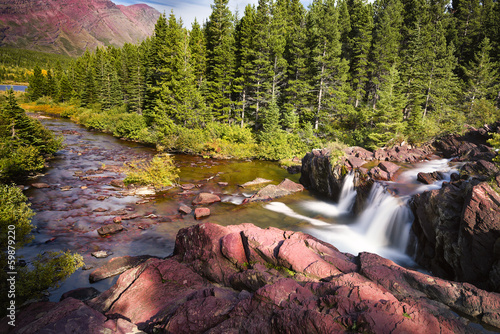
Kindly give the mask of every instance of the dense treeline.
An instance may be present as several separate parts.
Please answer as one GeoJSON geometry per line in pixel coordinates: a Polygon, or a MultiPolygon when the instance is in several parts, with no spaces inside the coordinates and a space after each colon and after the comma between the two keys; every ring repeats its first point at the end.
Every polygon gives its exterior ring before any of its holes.
{"type": "Polygon", "coordinates": [[[298,0],[260,0],[258,6],[247,5],[241,18],[235,17],[228,8],[228,0],[214,0],[211,17],[202,26],[195,21],[189,31],[173,14],[159,17],[153,37],[138,45],[126,45],[120,49],[109,47],[86,53],[75,61],[69,70],[45,75],[37,67],[29,84],[32,100],[48,94],[61,102],[76,98],[80,105],[95,110],[82,118],[92,126],[110,129],[125,137],[159,143],[167,148],[199,152],[244,150],[240,155],[255,155],[262,158],[276,159],[298,154],[322,141],[338,140],[347,144],[379,147],[406,140],[418,144],[444,132],[461,131],[464,123],[476,125],[498,119],[499,114],[500,6],[497,1],[455,0],[451,3],[438,0],[378,0],[372,3],[362,0],[314,0],[307,11],[298,0]]]}
{"type": "Polygon", "coordinates": [[[67,56],[54,54],[50,54],[36,51],[19,49],[7,48],[2,47],[0,50],[0,81],[7,83],[27,83],[29,78],[33,73],[32,69],[37,65],[45,68],[49,68],[53,67],[59,73],[64,69],[66,69],[71,62],[71,58],[67,56]]]}

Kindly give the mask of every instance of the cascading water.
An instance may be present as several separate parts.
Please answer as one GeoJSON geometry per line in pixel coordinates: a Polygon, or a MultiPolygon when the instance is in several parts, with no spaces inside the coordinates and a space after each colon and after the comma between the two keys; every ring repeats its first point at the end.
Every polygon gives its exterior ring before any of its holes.
{"type": "Polygon", "coordinates": [[[318,201],[308,201],[303,203],[303,206],[307,208],[311,211],[319,213],[327,217],[336,217],[350,213],[354,205],[357,193],[354,186],[355,174],[352,172],[345,176],[340,195],[338,204],[334,204],[318,201]]]}
{"type": "Polygon", "coordinates": [[[300,215],[284,204],[275,202],[268,204],[266,208],[293,217],[298,215],[302,217],[322,215],[323,219],[314,218],[316,226],[308,228],[306,232],[332,244],[343,251],[355,254],[364,251],[376,253],[406,265],[413,265],[413,261],[405,254],[409,239],[413,215],[407,203],[411,195],[427,190],[440,188],[444,181],[449,181],[452,173],[456,173],[456,169],[449,166],[449,160],[443,159],[418,164],[414,167],[402,173],[396,182],[385,182],[375,183],[369,195],[362,213],[356,217],[347,214],[351,212],[356,196],[356,192],[354,188],[354,174],[350,173],[344,180],[339,202],[335,204],[319,201],[311,201],[303,202],[296,210],[305,211],[308,215],[300,215]],[[433,172],[441,171],[443,179],[431,185],[423,185],[417,182],[417,173],[422,172],[433,172]],[[327,224],[318,224],[318,221],[327,222],[327,224]],[[392,194],[400,194],[396,196],[392,194]]]}

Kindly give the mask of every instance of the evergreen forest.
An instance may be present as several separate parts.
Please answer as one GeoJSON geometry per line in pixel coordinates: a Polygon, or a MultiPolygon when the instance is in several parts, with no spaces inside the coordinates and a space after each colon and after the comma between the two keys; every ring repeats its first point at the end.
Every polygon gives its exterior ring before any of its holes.
{"type": "Polygon", "coordinates": [[[29,99],[36,101],[47,96],[56,102],[72,106],[65,114],[92,128],[110,132],[120,137],[156,144],[160,148],[172,151],[241,158],[252,157],[275,160],[297,156],[330,142],[362,146],[373,149],[405,142],[417,145],[444,134],[464,131],[465,125],[478,126],[499,119],[500,5],[492,0],[385,0],[314,0],[307,9],[297,0],[260,0],[257,6],[248,5],[242,13],[231,13],[227,0],[214,0],[210,17],[203,24],[195,21],[189,29],[173,13],[159,17],[153,36],[138,45],[127,44],[121,48],[109,47],[87,52],[67,66],[42,70],[38,65],[29,80],[29,99]]]}

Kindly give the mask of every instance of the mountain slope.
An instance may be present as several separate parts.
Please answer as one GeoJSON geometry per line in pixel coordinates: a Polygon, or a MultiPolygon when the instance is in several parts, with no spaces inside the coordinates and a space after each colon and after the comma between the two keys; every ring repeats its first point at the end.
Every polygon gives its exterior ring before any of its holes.
{"type": "Polygon", "coordinates": [[[98,46],[108,45],[121,46],[125,43],[136,43],[141,41],[152,34],[156,22],[160,14],[157,10],[147,5],[142,4],[129,6],[116,5],[108,0],[0,0],[0,46],[5,46],[49,52],[66,54],[76,56],[82,54],[86,48],[94,49],[98,46]]]}

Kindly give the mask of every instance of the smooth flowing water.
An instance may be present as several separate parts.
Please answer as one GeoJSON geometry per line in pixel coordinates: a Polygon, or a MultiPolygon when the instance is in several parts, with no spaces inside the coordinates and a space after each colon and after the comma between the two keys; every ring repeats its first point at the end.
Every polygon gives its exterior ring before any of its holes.
{"type": "MultiPolygon", "coordinates": [[[[211,216],[202,221],[225,225],[251,223],[263,228],[271,226],[283,229],[306,232],[332,244],[341,250],[355,254],[364,251],[374,252],[404,264],[412,265],[412,261],[404,254],[412,218],[406,203],[409,194],[425,189],[416,182],[416,173],[425,169],[429,171],[447,168],[447,161],[433,162],[415,166],[402,173],[397,182],[388,182],[374,186],[362,214],[355,217],[351,212],[356,195],[354,188],[354,174],[346,177],[339,203],[319,201],[306,191],[269,202],[242,204],[243,200],[256,192],[258,188],[243,188],[239,185],[259,177],[268,179],[277,184],[287,177],[298,183],[299,175],[289,175],[286,170],[271,162],[204,159],[196,156],[176,155],[175,161],[180,170],[179,184],[193,183],[195,187],[186,191],[176,187],[155,198],[145,198],[131,195],[111,185],[111,180],[124,178],[120,168],[124,163],[133,159],[147,158],[155,154],[154,150],[139,144],[122,141],[106,134],[91,132],[67,120],[42,117],[41,122],[56,133],[65,137],[66,147],[57,154],[44,175],[31,182],[45,182],[50,188],[37,189],[27,186],[25,190],[36,213],[33,222],[36,227],[35,240],[21,251],[28,261],[39,253],[47,251],[69,250],[80,253],[88,266],[98,267],[109,259],[95,259],[90,253],[99,250],[106,250],[116,256],[145,254],[162,257],[172,254],[176,234],[179,229],[198,223],[192,214],[183,216],[177,211],[181,204],[189,205],[199,192],[212,192],[220,195],[223,202],[210,205],[211,216]],[[121,222],[125,231],[106,237],[100,237],[96,230],[104,224],[111,224],[116,216],[129,217],[121,222]],[[391,193],[403,194],[395,198],[391,193]]],[[[62,293],[78,287],[90,286],[88,279],[90,271],[80,269],[50,294],[50,300],[57,301],[62,293]]],[[[102,291],[114,284],[115,277],[91,285],[102,291]]]]}

